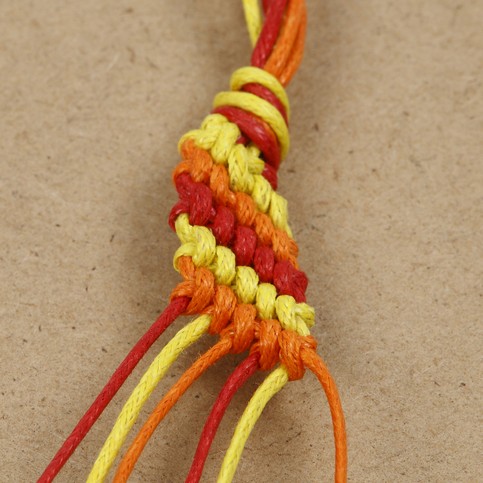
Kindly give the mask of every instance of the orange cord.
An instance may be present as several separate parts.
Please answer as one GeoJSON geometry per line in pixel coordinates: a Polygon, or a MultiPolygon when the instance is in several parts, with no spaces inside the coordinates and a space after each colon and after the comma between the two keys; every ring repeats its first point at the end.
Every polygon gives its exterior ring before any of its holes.
{"type": "Polygon", "coordinates": [[[299,29],[290,55],[283,71],[280,75],[279,79],[282,85],[287,85],[297,70],[301,62],[303,57],[307,23],[305,4],[302,2],[303,6],[302,15],[299,25],[299,29]]]}
{"type": "Polygon", "coordinates": [[[168,392],[158,404],[144,424],[121,461],[113,481],[115,483],[119,483],[127,481],[140,455],[156,428],[179,399],[193,383],[198,378],[210,367],[229,352],[231,348],[231,341],[227,338],[222,338],[219,342],[212,347],[199,358],[192,365],[171,388],[168,392]]]}
{"type": "Polygon", "coordinates": [[[306,26],[306,10],[304,0],[291,0],[288,5],[286,14],[282,24],[281,32],[273,51],[263,69],[277,77],[284,86],[288,84],[298,67],[303,55],[306,26]]]}
{"type": "Polygon", "coordinates": [[[303,350],[301,353],[302,360],[305,366],[314,373],[322,386],[325,392],[328,401],[331,414],[334,434],[335,446],[335,479],[336,483],[344,483],[347,479],[347,440],[346,436],[344,415],[340,399],[335,382],[331,376],[328,369],[318,354],[313,350],[303,350]]]}

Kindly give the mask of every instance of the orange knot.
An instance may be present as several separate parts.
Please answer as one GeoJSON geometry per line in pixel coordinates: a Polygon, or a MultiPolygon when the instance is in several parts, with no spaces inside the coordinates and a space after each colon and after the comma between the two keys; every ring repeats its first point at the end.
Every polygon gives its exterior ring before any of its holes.
{"type": "Polygon", "coordinates": [[[232,289],[224,285],[217,285],[215,289],[215,294],[213,300],[213,304],[205,312],[213,316],[209,328],[209,334],[220,334],[223,329],[225,328],[232,316],[237,303],[236,297],[232,289]]]}
{"type": "Polygon", "coordinates": [[[288,260],[297,270],[299,267],[297,260],[298,252],[298,247],[295,241],[285,232],[277,229],[276,231],[276,235],[273,240],[273,248],[277,261],[282,260],[288,260]]]}
{"type": "Polygon", "coordinates": [[[275,366],[279,361],[279,357],[280,347],[278,339],[282,330],[279,321],[270,319],[268,320],[262,320],[259,324],[257,337],[259,342],[253,348],[253,350],[258,350],[260,356],[259,360],[260,370],[269,370],[275,366]]]}
{"type": "Polygon", "coordinates": [[[235,206],[236,202],[235,194],[231,191],[229,174],[225,166],[220,164],[213,166],[210,176],[209,186],[213,194],[214,199],[219,203],[231,208],[235,206]]]}
{"type": "Polygon", "coordinates": [[[195,182],[202,182],[206,184],[209,182],[210,176],[213,166],[213,160],[208,152],[196,146],[193,140],[189,139],[182,144],[181,149],[182,162],[178,164],[173,173],[173,181],[182,173],[189,173],[195,182]]]}
{"type": "Polygon", "coordinates": [[[207,268],[201,267],[196,267],[190,257],[184,256],[179,258],[178,263],[179,270],[185,280],[177,285],[173,291],[170,297],[172,301],[175,297],[186,296],[192,298],[185,312],[187,314],[194,314],[201,313],[211,302],[215,294],[215,277],[207,268]]]}
{"type": "Polygon", "coordinates": [[[237,192],[235,195],[236,202],[235,209],[238,221],[243,225],[248,226],[252,226],[254,222],[255,218],[257,214],[257,210],[254,202],[252,198],[248,194],[241,192],[237,192]]]}
{"type": "Polygon", "coordinates": [[[257,312],[255,307],[250,304],[239,304],[235,309],[233,314],[232,321],[221,333],[222,338],[230,338],[232,342],[231,353],[241,353],[247,351],[250,347],[254,340],[258,323],[256,319],[257,312]]]}
{"type": "Polygon", "coordinates": [[[278,340],[280,347],[280,359],[287,369],[288,374],[291,381],[300,379],[304,376],[305,370],[301,352],[305,350],[316,351],[317,343],[314,337],[310,336],[302,336],[291,330],[284,330],[280,332],[278,340]]]}

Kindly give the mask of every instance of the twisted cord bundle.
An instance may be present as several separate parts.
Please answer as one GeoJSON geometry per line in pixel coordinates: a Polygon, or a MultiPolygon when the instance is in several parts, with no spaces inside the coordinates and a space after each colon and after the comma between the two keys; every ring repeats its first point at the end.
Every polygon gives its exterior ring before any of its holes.
{"type": "Polygon", "coordinates": [[[179,354],[205,334],[217,335],[219,339],[208,351],[197,359],[163,397],[140,430],[122,459],[114,478],[114,482],[125,482],[157,426],[192,383],[217,361],[227,354],[249,352],[224,385],[205,424],[186,482],[199,482],[208,452],[223,414],[235,393],[257,370],[272,371],[256,391],[240,419],[220,470],[218,482],[230,482],[234,476],[245,442],[268,401],[288,382],[302,378],[306,368],[314,372],[326,393],[332,417],[336,450],[335,481],[346,482],[347,454],[343,413],[335,384],[315,349],[317,345],[309,330],[314,323],[314,310],[306,302],[307,277],[299,268],[297,260],[298,248],[289,226],[286,200],[276,192],[278,166],[289,150],[288,122],[291,109],[283,86],[290,81],[302,58],[306,21],[304,0],[263,0],[264,19],[257,0],[243,0],[250,38],[254,47],[250,67],[239,68],[232,76],[229,90],[215,96],[212,113],[206,117],[199,129],[188,132],[180,140],[179,149],[182,160],[172,175],[179,197],[168,218],[181,243],[174,256],[174,266],[184,279],[172,292],[170,305],[126,357],[39,479],[42,483],[52,481],[133,369],[161,333],[181,314],[199,314],[198,318],[180,330],[156,357],[126,402],[102,448],[88,477],[87,482],[104,481],[145,402],[179,354]]]}

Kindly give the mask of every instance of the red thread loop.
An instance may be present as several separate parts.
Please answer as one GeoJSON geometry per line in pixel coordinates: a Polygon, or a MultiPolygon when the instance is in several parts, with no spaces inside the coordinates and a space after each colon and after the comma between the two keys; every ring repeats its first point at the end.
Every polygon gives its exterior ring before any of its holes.
{"type": "Polygon", "coordinates": [[[284,295],[292,295],[298,303],[305,302],[306,300],[305,294],[308,284],[308,280],[305,273],[295,268],[292,264],[285,260],[283,260],[276,263],[273,272],[273,282],[279,294],[284,295]]]}
{"type": "Polygon", "coordinates": [[[223,115],[231,122],[237,125],[244,136],[245,144],[250,141],[258,147],[263,154],[264,160],[278,170],[281,159],[280,147],[276,135],[268,124],[260,118],[251,113],[245,111],[239,108],[231,106],[220,106],[211,112],[223,115]]]}
{"type": "Polygon", "coordinates": [[[283,104],[275,94],[270,90],[268,88],[256,83],[248,83],[241,87],[242,91],[250,93],[255,95],[269,102],[280,112],[286,123],[288,126],[288,121],[287,114],[286,110],[283,104]]]}

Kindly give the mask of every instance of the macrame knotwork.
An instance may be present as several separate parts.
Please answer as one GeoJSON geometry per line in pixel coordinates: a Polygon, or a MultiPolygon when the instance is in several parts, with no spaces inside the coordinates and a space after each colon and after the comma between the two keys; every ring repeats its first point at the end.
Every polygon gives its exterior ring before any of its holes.
{"type": "Polygon", "coordinates": [[[113,481],[120,483],[127,480],[150,437],[164,417],[197,378],[220,359],[229,354],[248,353],[224,385],[207,419],[186,482],[199,481],[210,446],[226,408],[237,390],[257,371],[271,371],[253,395],[239,421],[219,473],[218,482],[230,482],[234,476],[245,442],[268,401],[288,382],[301,379],[307,368],[316,375],[327,397],[332,417],[335,441],[335,481],[346,482],[347,455],[343,413],[335,384],[317,351],[317,341],[309,334],[315,319],[314,309],[306,303],[307,278],[297,265],[298,248],[288,224],[287,202],[277,191],[277,169],[289,150],[289,102],[284,88],[295,73],[302,57],[306,23],[304,0],[275,0],[263,2],[263,15],[256,0],[244,0],[245,15],[254,48],[250,66],[239,69],[231,76],[230,90],[216,95],[212,113],[205,118],[199,129],[187,132],[178,143],[181,161],[174,170],[173,179],[179,198],[169,215],[169,223],[181,242],[174,256],[174,266],[183,279],[172,292],[169,306],[129,353],[39,479],[43,483],[53,479],[139,361],[162,332],[181,314],[198,316],[179,331],[156,357],[126,402],[102,448],[88,477],[87,482],[99,482],[105,479],[149,396],[181,352],[207,334],[218,338],[213,346],[196,360],[167,392],[144,423],[120,462],[113,481]]]}

